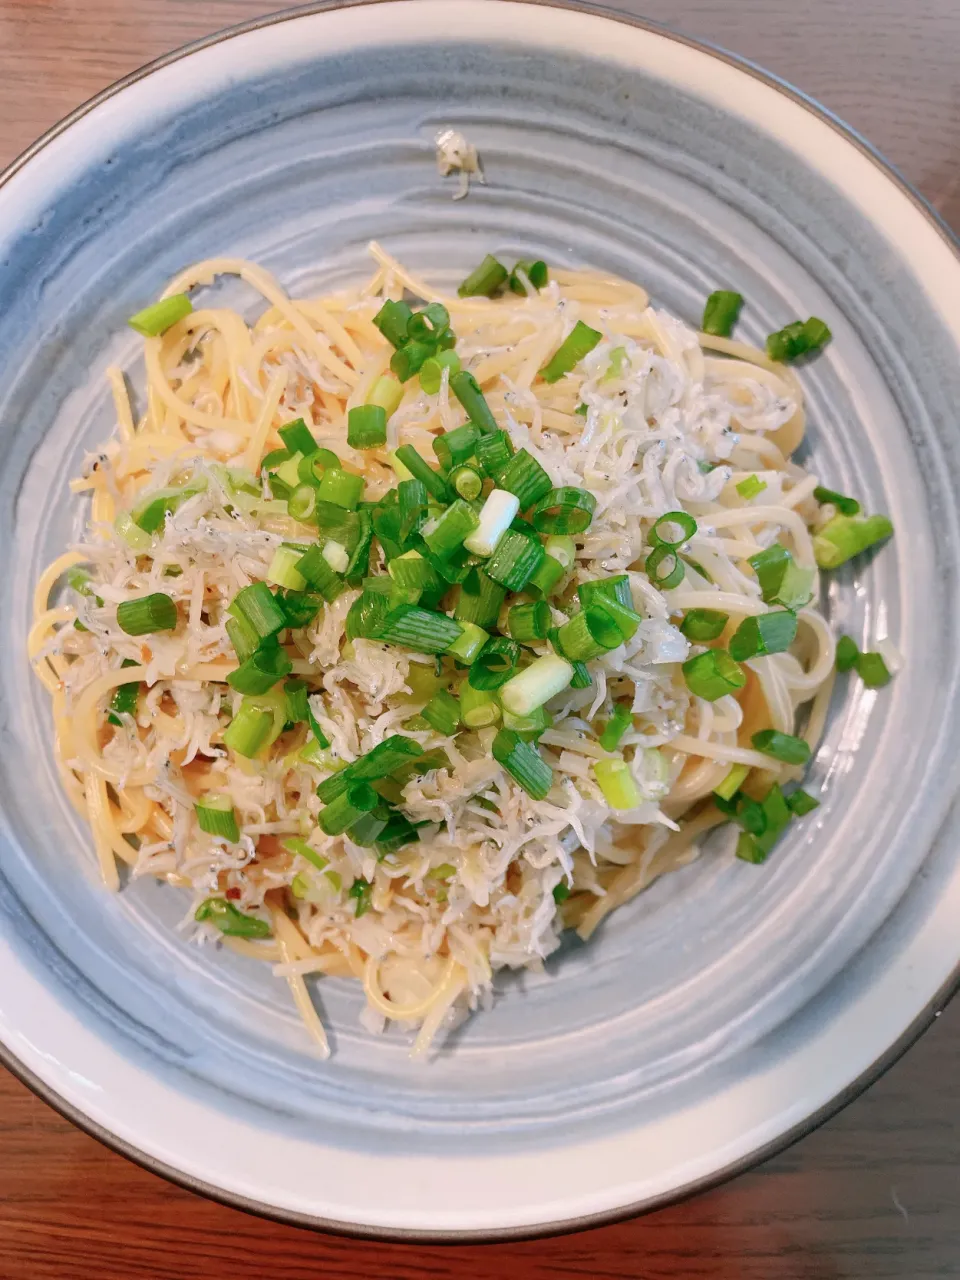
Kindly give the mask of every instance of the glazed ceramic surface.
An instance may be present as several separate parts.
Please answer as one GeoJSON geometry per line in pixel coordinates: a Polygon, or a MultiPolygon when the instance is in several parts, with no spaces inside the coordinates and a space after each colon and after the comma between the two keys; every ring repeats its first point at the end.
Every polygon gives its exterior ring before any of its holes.
{"type": "MultiPolygon", "coordinates": [[[[198,1188],[285,1217],[387,1233],[506,1233],[558,1226],[656,1203],[745,1163],[810,1122],[930,1015],[960,956],[960,866],[953,822],[959,755],[957,705],[960,265],[944,232],[858,142],[800,99],[748,68],[650,29],[572,10],[481,0],[408,0],[283,17],[173,57],[104,97],[40,146],[0,184],[0,523],[7,568],[1,579],[4,664],[0,667],[0,1036],[8,1062],[75,1118],[131,1154],[198,1188]],[[605,269],[642,282],[658,304],[695,323],[712,288],[736,288],[748,298],[740,331],[753,342],[797,316],[822,315],[835,333],[826,355],[801,372],[811,411],[805,462],[828,484],[892,515],[898,536],[877,560],[831,576],[826,608],[837,627],[869,640],[888,635],[905,655],[905,668],[886,691],[841,681],[809,785],[823,800],[761,868],[736,862],[724,842],[617,913],[587,946],[570,940],[539,975],[501,976],[494,1007],[459,1028],[427,1066],[410,1064],[403,1032],[374,1037],[359,1026],[360,987],[330,978],[313,988],[335,1050],[329,1063],[315,1058],[282,981],[251,961],[188,943],[178,928],[188,904],[181,890],[137,880],[114,898],[99,886],[88,832],[62,794],[53,762],[48,698],[29,673],[24,644],[34,579],[80,526],[66,483],[114,423],[103,369],[119,362],[142,392],[137,339],[124,322],[188,262],[218,254],[255,258],[297,295],[336,287],[367,273],[370,237],[428,276],[455,278],[488,252],[605,269]],[[452,123],[479,147],[489,182],[458,204],[435,170],[433,134],[452,123]]],[[[253,318],[262,304],[228,280],[215,293],[253,318]]]]}

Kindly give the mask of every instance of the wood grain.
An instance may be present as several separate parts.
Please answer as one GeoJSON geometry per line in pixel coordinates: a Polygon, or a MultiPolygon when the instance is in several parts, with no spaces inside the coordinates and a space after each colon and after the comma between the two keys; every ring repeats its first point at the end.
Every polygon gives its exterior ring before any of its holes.
{"type": "MultiPolygon", "coordinates": [[[[960,1276],[960,1009],[955,1004],[898,1066],[841,1115],[768,1165],[711,1194],[630,1223],[537,1243],[479,1247],[418,1247],[355,1242],[268,1223],[183,1192],[118,1157],[64,1121],[11,1077],[0,1071],[0,1280],[182,1280],[199,1277],[353,1280],[441,1277],[612,1280],[921,1280],[960,1276]]],[[[752,58],[817,97],[869,137],[939,209],[952,225],[960,228],[960,4],[955,0],[805,0],[620,0],[620,9],[643,14],[752,58]]],[[[0,165],[7,162],[57,119],[110,82],[172,47],[275,7],[251,0],[37,0],[0,0],[0,165]]]]}

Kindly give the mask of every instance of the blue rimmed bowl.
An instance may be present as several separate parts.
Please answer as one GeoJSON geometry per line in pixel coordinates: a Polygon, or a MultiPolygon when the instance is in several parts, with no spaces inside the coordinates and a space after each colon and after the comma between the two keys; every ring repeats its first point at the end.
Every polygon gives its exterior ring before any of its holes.
{"type": "MultiPolygon", "coordinates": [[[[0,514],[8,568],[0,583],[6,660],[0,668],[0,1057],[55,1106],[121,1151],[194,1189],[287,1220],[383,1235],[485,1238],[573,1227],[650,1207],[743,1168],[817,1122],[869,1080],[927,1023],[955,981],[960,950],[960,858],[953,827],[958,777],[957,607],[960,362],[960,261],[945,228],[861,141],[808,101],[744,63],[643,25],[564,7],[483,0],[387,0],[281,14],[176,53],[107,91],[42,140],[0,178],[0,514]],[[590,945],[566,944],[542,977],[503,977],[494,1009],[467,1022],[427,1067],[411,1065],[403,1036],[371,1037],[357,1023],[362,994],[351,983],[327,979],[315,990],[336,1049],[329,1063],[315,1059],[280,982],[250,961],[188,946],[174,928],[185,907],[177,889],[138,881],[113,898],[99,888],[87,832],[62,796],[52,759],[49,707],[28,670],[25,642],[33,581],[77,528],[65,482],[113,423],[103,369],[120,362],[140,388],[136,340],[123,321],[187,262],[217,254],[253,257],[299,294],[360,277],[371,237],[425,273],[463,271],[489,250],[608,269],[645,283],[657,303],[693,320],[711,288],[735,286],[749,298],[742,328],[753,341],[798,315],[823,315],[836,335],[825,356],[803,374],[812,412],[806,463],[832,485],[893,516],[898,538],[874,563],[833,578],[826,606],[836,626],[866,638],[891,637],[907,664],[887,691],[840,686],[812,775],[823,802],[760,870],[715,852],[662,882],[611,918],[590,945]],[[462,128],[482,152],[489,183],[456,205],[434,169],[433,133],[447,123],[462,128]]],[[[253,316],[256,301],[230,285],[225,295],[253,316]]]]}

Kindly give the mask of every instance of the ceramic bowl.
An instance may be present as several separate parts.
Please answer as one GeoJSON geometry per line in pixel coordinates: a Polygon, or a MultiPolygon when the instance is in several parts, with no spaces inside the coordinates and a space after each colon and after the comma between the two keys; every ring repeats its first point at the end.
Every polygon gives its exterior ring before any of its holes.
{"type": "MultiPolygon", "coordinates": [[[[648,1208],[738,1171],[807,1129],[870,1079],[930,1019],[954,981],[960,948],[960,860],[954,831],[960,718],[957,710],[960,264],[947,231],[865,144],[805,98],[744,63],[642,24],[563,7],[478,0],[390,0],[277,15],[171,55],[101,95],[44,138],[0,179],[0,517],[7,570],[1,576],[4,663],[0,667],[0,1039],[4,1061],[71,1118],[130,1156],[196,1190],[292,1221],[389,1236],[484,1238],[562,1229],[648,1208]],[[409,1062],[405,1035],[371,1036],[360,1027],[357,985],[327,979],[314,991],[335,1047],[328,1063],[314,1057],[281,981],[251,961],[189,945],[175,927],[186,906],[180,890],[139,880],[112,897],[99,887],[88,833],[62,795],[53,763],[47,697],[29,673],[25,647],[32,583],[77,527],[66,481],[113,423],[104,367],[120,362],[141,390],[137,340],[124,321],[187,262],[220,253],[257,259],[299,295],[360,277],[371,237],[425,273],[464,272],[487,251],[604,268],[645,283],[657,303],[693,321],[712,288],[737,287],[747,298],[742,330],[753,341],[797,316],[822,315],[835,333],[826,355],[802,372],[810,403],[808,465],[832,485],[893,516],[898,536],[877,560],[832,577],[825,605],[837,627],[869,641],[887,635],[905,654],[905,667],[887,690],[841,681],[810,784],[823,801],[760,869],[715,850],[620,910],[588,945],[566,944],[541,975],[502,977],[493,1009],[461,1027],[426,1066],[409,1062]],[[434,167],[434,132],[452,123],[478,145],[489,181],[458,203],[434,167]]],[[[229,283],[221,294],[253,316],[257,301],[229,283]]]]}

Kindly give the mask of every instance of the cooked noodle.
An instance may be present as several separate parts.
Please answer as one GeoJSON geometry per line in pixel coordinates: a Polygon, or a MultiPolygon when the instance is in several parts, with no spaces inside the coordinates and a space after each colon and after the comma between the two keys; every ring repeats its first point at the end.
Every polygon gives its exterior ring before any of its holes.
{"type": "MultiPolygon", "coordinates": [[[[363,980],[370,1026],[389,1019],[420,1027],[414,1054],[488,995],[494,969],[539,964],[556,948],[565,923],[588,937],[604,917],[664,874],[697,857],[700,837],[724,818],[708,799],[733,764],[747,765],[767,782],[798,777],[795,769],[757,751],[749,740],[760,727],[795,733],[798,709],[808,705],[804,734],[814,747],[823,727],[835,659],[831,630],[813,605],[804,609],[791,651],[748,661],[749,681],[739,695],[710,703],[689,694],[679,667],[694,649],[677,628],[681,612],[704,607],[729,613],[731,626],[769,611],[747,560],[779,539],[802,567],[815,565],[809,529],[817,480],[789,460],[805,430],[802,392],[796,375],[744,343],[699,334],[649,303],[639,286],[593,272],[556,270],[539,294],[460,298],[419,279],[373,244],[377,270],[366,286],[320,299],[291,300],[266,270],[226,257],[199,263],[170,283],[168,296],[234,273],[264,297],[268,308],[253,325],[222,307],[197,310],[145,344],[147,399],[138,421],[121,371],[109,370],[118,429],[73,487],[92,496],[86,539],[53,562],[38,582],[28,649],[38,675],[52,695],[58,766],[72,802],[87,815],[105,884],[119,888],[118,861],[191,889],[195,908],[213,893],[270,926],[272,940],[226,939],[236,949],[275,965],[324,1057],[330,1050],[303,976],[345,974],[363,980]],[[224,681],[238,663],[225,629],[227,605],[241,586],[263,580],[280,543],[311,538],[258,475],[262,457],[282,445],[277,428],[298,417],[378,498],[397,482],[389,450],[410,443],[429,459],[433,437],[466,419],[444,376],[438,394],[426,395],[412,377],[389,423],[387,446],[360,451],[346,444],[346,415],[388,367],[391,349],[372,322],[384,300],[405,294],[446,306],[464,365],[474,372],[500,425],[544,466],[555,485],[581,485],[598,499],[593,523],[580,538],[567,597],[579,582],[625,572],[642,622],[632,640],[590,662],[593,684],[558,694],[549,704],[555,723],[539,740],[555,782],[544,801],[533,800],[490,755],[493,728],[446,737],[415,720],[425,700],[410,689],[434,659],[367,639],[345,640],[345,618],[358,592],[350,588],[286,643],[294,673],[309,680],[314,714],[331,747],[322,757],[303,759],[303,725],[288,729],[252,761],[224,748],[223,731],[240,698],[224,681]],[[399,731],[447,763],[403,785],[403,812],[422,825],[417,841],[378,861],[375,851],[319,829],[316,787],[330,773],[399,731]],[[626,697],[634,715],[620,748],[644,799],[629,813],[611,811],[591,769],[604,755],[594,731],[626,697]],[[660,592],[643,572],[651,522],[680,509],[697,520],[681,585],[660,592]],[[133,551],[110,522],[154,490],[193,478],[203,484],[168,516],[146,553],[133,551]],[[177,629],[134,638],[117,626],[117,604],[159,590],[178,603],[177,629]],[[603,331],[603,340],[572,372],[551,385],[536,375],[577,319],[603,331]],[[234,844],[199,830],[193,803],[213,791],[231,798],[242,837],[234,844]],[[136,714],[110,717],[114,689],[142,681],[136,714]],[[81,591],[58,592],[65,572],[83,563],[91,578],[81,591]],[[290,835],[306,839],[326,871],[284,846],[290,835]],[[763,482],[763,495],[747,502],[735,485],[751,474],[763,482]],[[369,908],[361,913],[352,886],[369,884],[369,908]],[[558,885],[572,892],[558,907],[558,885]]],[[[221,937],[210,923],[195,926],[200,939],[221,937]]]]}

